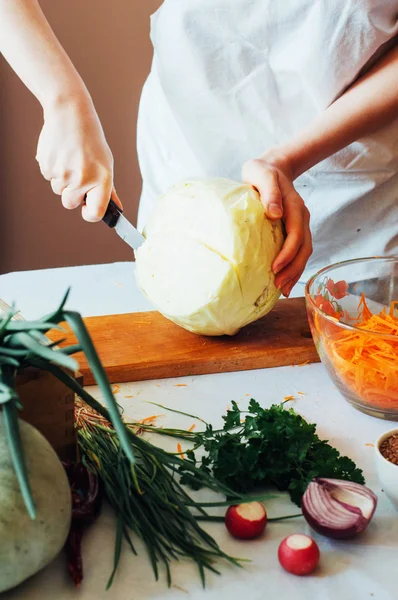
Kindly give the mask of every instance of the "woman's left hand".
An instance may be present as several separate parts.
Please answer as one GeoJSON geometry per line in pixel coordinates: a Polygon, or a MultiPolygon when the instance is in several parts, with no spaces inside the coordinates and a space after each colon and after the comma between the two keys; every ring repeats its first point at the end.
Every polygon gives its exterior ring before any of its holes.
{"type": "Polygon", "coordinates": [[[276,276],[275,282],[285,297],[289,296],[292,289],[299,279],[305,268],[307,262],[312,253],[312,241],[310,229],[310,214],[303,200],[294,187],[287,160],[283,157],[278,158],[271,155],[265,155],[261,158],[250,160],[244,164],[242,172],[243,181],[252,185],[258,190],[268,218],[275,220],[282,218],[284,222],[287,235],[283,247],[273,263],[272,268],[276,276]]]}

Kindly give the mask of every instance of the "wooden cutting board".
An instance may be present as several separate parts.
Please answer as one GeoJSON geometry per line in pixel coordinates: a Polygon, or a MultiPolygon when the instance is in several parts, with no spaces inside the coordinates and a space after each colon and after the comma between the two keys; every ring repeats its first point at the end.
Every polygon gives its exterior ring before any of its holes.
{"type": "MultiPolygon", "coordinates": [[[[136,313],[85,318],[85,322],[104,366],[112,383],[246,370],[299,364],[319,361],[312,339],[307,319],[303,298],[279,300],[271,312],[263,318],[245,328],[234,337],[206,337],[193,334],[177,326],[156,312],[136,313]]],[[[85,386],[94,382],[85,357],[80,353],[75,356],[79,363],[79,370],[83,374],[85,386]]],[[[76,342],[69,329],[64,345],[76,342]]]]}

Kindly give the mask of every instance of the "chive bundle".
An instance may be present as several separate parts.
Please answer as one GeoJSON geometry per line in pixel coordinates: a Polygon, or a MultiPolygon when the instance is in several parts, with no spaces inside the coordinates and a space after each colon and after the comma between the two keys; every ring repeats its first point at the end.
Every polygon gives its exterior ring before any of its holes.
{"type": "MultiPolygon", "coordinates": [[[[201,528],[193,511],[207,519],[207,514],[202,503],[193,500],[179,483],[178,470],[184,461],[176,455],[162,450],[134,433],[137,424],[130,424],[129,429],[130,439],[136,460],[133,466],[126,459],[115,431],[103,417],[89,410],[78,402],[76,410],[76,421],[78,428],[78,440],[83,462],[98,475],[102,482],[105,495],[117,517],[117,529],[115,542],[114,567],[107,588],[111,585],[118,565],[124,536],[133,553],[136,554],[132,534],[144,542],[156,579],[159,579],[159,566],[164,565],[167,581],[171,586],[171,561],[183,558],[191,559],[197,564],[203,587],[205,584],[205,570],[219,573],[214,564],[217,559],[224,559],[235,565],[239,565],[239,561],[223,552],[214,539],[201,528]]],[[[192,466],[192,470],[201,478],[203,484],[217,492],[234,495],[234,503],[238,497],[222,484],[192,466]]],[[[209,503],[215,506],[224,506],[232,502],[209,503]]]]}

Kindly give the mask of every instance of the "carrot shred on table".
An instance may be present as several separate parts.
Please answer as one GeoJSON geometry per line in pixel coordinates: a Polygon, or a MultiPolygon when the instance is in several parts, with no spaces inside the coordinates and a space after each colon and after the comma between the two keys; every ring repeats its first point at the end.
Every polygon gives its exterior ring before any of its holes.
{"type": "Polygon", "coordinates": [[[304,361],[304,362],[297,365],[298,367],[302,367],[310,363],[310,362],[311,361],[308,360],[304,361]]]}
{"type": "Polygon", "coordinates": [[[180,457],[183,459],[185,459],[185,455],[183,453],[182,447],[180,443],[177,443],[177,451],[179,455],[180,453],[180,457]]]}
{"type": "Polygon", "coordinates": [[[115,384],[112,388],[112,392],[114,395],[118,393],[119,393],[120,389],[120,385],[119,384],[115,384]]]}
{"type": "Polygon", "coordinates": [[[174,384],[174,387],[187,387],[187,384],[174,384]]]}
{"type": "Polygon", "coordinates": [[[284,397],[284,401],[286,401],[286,402],[294,399],[296,397],[293,395],[289,395],[284,397]]]}
{"type": "Polygon", "coordinates": [[[374,444],[372,443],[366,443],[365,446],[370,447],[374,447],[374,444]]]}
{"type": "Polygon", "coordinates": [[[365,402],[382,409],[398,407],[398,301],[391,302],[388,310],[384,308],[380,313],[374,314],[370,311],[363,293],[359,303],[359,315],[355,322],[356,330],[343,330],[339,328],[327,336],[323,336],[325,349],[342,382],[346,385],[365,402]]]}
{"type": "Polygon", "coordinates": [[[149,416],[141,420],[140,421],[141,424],[151,424],[155,422],[161,415],[151,415],[153,416],[149,416]]]}
{"type": "Polygon", "coordinates": [[[297,394],[301,395],[305,395],[305,393],[301,391],[298,391],[297,394]]]}
{"type": "Polygon", "coordinates": [[[125,396],[125,398],[134,398],[134,396],[125,396]]]}
{"type": "Polygon", "coordinates": [[[193,424],[189,427],[188,432],[190,432],[194,431],[195,427],[196,429],[196,424],[193,424]]]}

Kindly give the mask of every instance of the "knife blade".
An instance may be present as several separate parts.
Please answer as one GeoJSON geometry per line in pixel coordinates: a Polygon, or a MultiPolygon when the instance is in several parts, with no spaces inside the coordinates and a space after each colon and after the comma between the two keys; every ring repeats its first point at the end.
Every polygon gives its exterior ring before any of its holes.
{"type": "Polygon", "coordinates": [[[102,220],[111,228],[115,230],[118,235],[134,250],[138,249],[143,244],[145,239],[141,233],[124,217],[122,209],[111,199],[109,203],[105,214],[102,220]]]}

